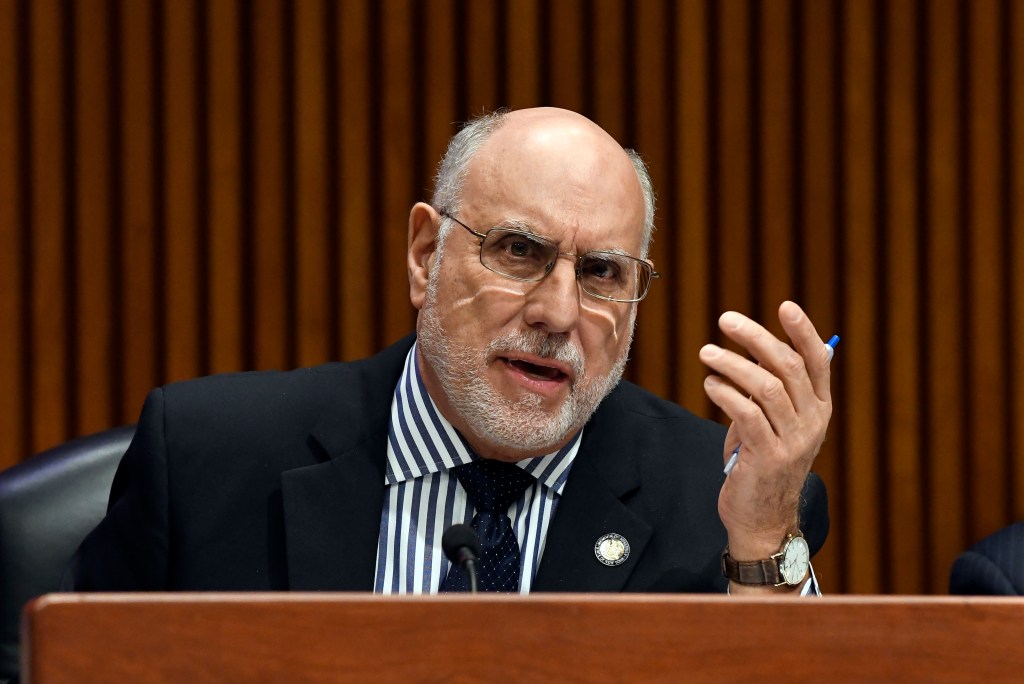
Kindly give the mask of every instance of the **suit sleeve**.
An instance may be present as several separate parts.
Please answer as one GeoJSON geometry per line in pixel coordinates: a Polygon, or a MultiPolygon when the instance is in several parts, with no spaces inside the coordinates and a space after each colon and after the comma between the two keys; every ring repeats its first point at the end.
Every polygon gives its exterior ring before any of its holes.
{"type": "Polygon", "coordinates": [[[820,551],[827,537],[830,527],[827,491],[823,482],[817,474],[810,473],[805,482],[801,495],[799,517],[801,530],[808,543],[812,557],[820,551]]]}
{"type": "Polygon", "coordinates": [[[1000,566],[984,555],[975,551],[967,551],[960,555],[955,561],[951,571],[949,592],[954,595],[1018,595],[1011,580],[1000,566]]]}
{"type": "Polygon", "coordinates": [[[1024,522],[1017,522],[994,533],[978,542],[955,560],[950,577],[950,593],[964,595],[1006,595],[1013,596],[1024,595],[1024,522]]]}
{"type": "Polygon", "coordinates": [[[165,435],[165,410],[163,389],[156,389],[150,393],[144,405],[135,435],[115,474],[106,516],[81,544],[65,573],[64,588],[76,591],[130,591],[167,589],[169,552],[167,450],[165,435]]]}

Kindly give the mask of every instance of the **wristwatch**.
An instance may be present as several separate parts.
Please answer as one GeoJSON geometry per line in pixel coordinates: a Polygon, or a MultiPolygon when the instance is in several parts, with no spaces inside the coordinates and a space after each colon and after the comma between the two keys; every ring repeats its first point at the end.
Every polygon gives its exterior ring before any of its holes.
{"type": "Polygon", "coordinates": [[[730,556],[728,546],[721,556],[722,573],[725,577],[740,584],[756,586],[769,586],[797,585],[805,579],[808,571],[810,554],[808,545],[801,532],[787,536],[779,552],[767,559],[754,561],[737,561],[730,556]]]}

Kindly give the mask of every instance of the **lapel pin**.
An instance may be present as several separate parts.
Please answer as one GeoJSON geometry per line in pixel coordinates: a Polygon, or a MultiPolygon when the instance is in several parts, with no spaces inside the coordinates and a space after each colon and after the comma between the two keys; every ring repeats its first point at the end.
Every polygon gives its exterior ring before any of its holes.
{"type": "Polygon", "coordinates": [[[610,567],[617,566],[625,562],[629,555],[630,551],[629,542],[621,535],[614,533],[609,533],[600,537],[595,544],[594,549],[596,558],[603,564],[610,567]]]}

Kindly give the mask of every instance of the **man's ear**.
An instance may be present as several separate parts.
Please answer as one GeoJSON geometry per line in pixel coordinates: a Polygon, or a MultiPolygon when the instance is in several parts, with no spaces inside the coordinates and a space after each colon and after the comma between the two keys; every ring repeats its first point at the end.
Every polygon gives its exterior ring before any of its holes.
{"type": "Polygon", "coordinates": [[[436,257],[437,234],[440,223],[440,216],[434,208],[427,204],[420,202],[413,206],[409,218],[407,263],[409,275],[411,304],[418,310],[422,309],[425,299],[430,269],[436,257]]]}

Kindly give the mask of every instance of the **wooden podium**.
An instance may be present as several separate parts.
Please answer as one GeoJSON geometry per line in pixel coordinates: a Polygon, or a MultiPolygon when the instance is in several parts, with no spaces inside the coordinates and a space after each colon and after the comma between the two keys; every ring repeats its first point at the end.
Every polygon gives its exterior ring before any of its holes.
{"type": "Polygon", "coordinates": [[[360,594],[69,594],[44,596],[25,606],[22,631],[22,681],[44,684],[91,681],[146,682],[405,682],[428,681],[497,682],[664,682],[812,681],[931,682],[1024,680],[1024,599],[983,598],[853,597],[745,599],[702,595],[581,595],[385,597],[360,594]]]}

